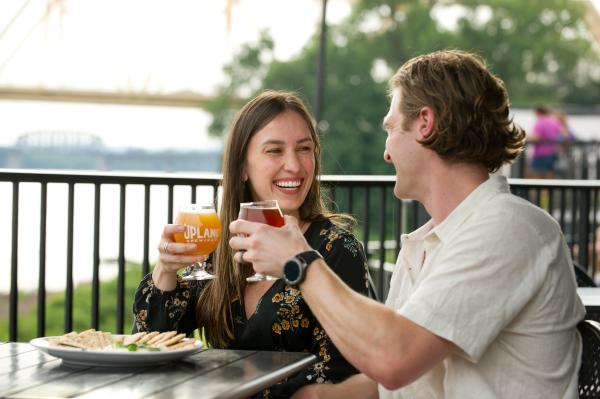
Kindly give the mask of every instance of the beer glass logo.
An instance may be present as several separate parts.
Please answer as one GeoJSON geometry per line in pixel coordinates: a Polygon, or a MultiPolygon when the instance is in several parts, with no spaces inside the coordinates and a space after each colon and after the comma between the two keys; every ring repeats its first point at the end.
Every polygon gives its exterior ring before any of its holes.
{"type": "Polygon", "coordinates": [[[198,242],[207,241],[218,240],[220,235],[220,228],[204,228],[202,224],[198,226],[186,225],[186,229],[184,233],[184,237],[187,242],[198,242]]]}

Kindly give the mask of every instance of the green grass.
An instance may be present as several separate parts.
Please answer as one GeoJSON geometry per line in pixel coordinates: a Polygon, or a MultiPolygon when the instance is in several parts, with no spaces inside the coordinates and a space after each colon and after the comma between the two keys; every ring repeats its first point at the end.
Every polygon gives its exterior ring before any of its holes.
{"type": "MultiPolygon", "coordinates": [[[[117,312],[117,278],[101,282],[99,297],[100,306],[99,313],[99,329],[105,331],[116,332],[117,326],[116,318],[117,312]]],[[[24,342],[36,337],[37,331],[37,293],[19,293],[18,332],[17,341],[24,342]]],[[[92,318],[92,287],[91,282],[75,286],[73,298],[73,330],[79,331],[91,328],[92,318]]],[[[64,334],[64,313],[65,293],[61,292],[47,293],[46,306],[46,336],[64,334]]],[[[125,282],[124,333],[130,333],[133,321],[132,306],[135,291],[141,279],[141,268],[139,264],[128,263],[126,267],[125,282]]],[[[0,341],[7,341],[9,333],[8,317],[4,316],[0,321],[0,341]]]]}

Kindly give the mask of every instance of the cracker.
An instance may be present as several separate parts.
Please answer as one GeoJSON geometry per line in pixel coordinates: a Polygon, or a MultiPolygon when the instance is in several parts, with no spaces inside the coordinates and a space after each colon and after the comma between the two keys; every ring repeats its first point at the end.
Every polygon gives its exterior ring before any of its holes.
{"type": "Polygon", "coordinates": [[[155,331],[151,332],[150,332],[140,339],[137,343],[140,344],[144,344],[146,343],[156,336],[160,334],[159,332],[155,331]]]}
{"type": "Polygon", "coordinates": [[[137,343],[136,342],[147,334],[146,332],[138,332],[138,333],[124,337],[123,344],[126,346],[133,343],[137,343]]]}
{"type": "Polygon", "coordinates": [[[61,346],[65,346],[74,347],[82,349],[100,349],[112,346],[112,341],[111,334],[106,332],[98,331],[94,329],[89,329],[79,333],[71,332],[60,337],[54,342],[61,346]]]}
{"type": "Polygon", "coordinates": [[[80,335],[80,341],[85,345],[87,349],[96,349],[101,347],[101,342],[100,342],[98,334],[94,333],[89,333],[84,335],[80,335]]]}
{"type": "Polygon", "coordinates": [[[183,349],[196,347],[196,345],[195,340],[191,339],[192,340],[184,340],[174,345],[167,347],[166,350],[178,350],[183,349]]]}
{"type": "Polygon", "coordinates": [[[108,347],[112,347],[113,343],[112,337],[111,333],[107,332],[102,332],[101,336],[102,348],[108,347]]]}
{"type": "Polygon", "coordinates": [[[160,342],[160,345],[168,347],[168,346],[176,344],[180,341],[185,338],[186,334],[185,333],[181,333],[181,334],[176,335],[171,338],[164,341],[160,342]]]}
{"type": "Polygon", "coordinates": [[[86,345],[83,343],[81,341],[78,337],[70,336],[65,335],[65,336],[60,337],[58,343],[63,346],[67,346],[74,347],[82,349],[87,349],[86,345]]]}
{"type": "Polygon", "coordinates": [[[164,332],[154,337],[154,338],[147,342],[147,344],[154,345],[156,345],[169,339],[176,335],[178,333],[175,331],[167,331],[169,332],[164,332]]]}
{"type": "Polygon", "coordinates": [[[81,334],[80,333],[79,338],[80,342],[88,349],[96,349],[101,347],[101,343],[99,337],[99,335],[95,332],[89,332],[83,335],[81,334]]]}
{"type": "Polygon", "coordinates": [[[146,342],[148,345],[152,345],[153,344],[159,340],[164,336],[165,332],[161,332],[163,333],[160,333],[146,342]]]}

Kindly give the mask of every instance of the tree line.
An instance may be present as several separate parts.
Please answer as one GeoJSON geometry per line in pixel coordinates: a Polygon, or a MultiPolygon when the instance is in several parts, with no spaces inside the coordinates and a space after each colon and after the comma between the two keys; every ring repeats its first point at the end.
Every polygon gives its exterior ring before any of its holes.
{"type": "MultiPolygon", "coordinates": [[[[493,72],[506,82],[512,105],[527,108],[539,103],[557,106],[566,104],[597,105],[600,97],[600,73],[598,51],[584,22],[585,3],[568,0],[531,0],[527,2],[516,0],[386,0],[361,0],[354,2],[351,14],[339,24],[327,27],[326,66],[322,116],[319,126],[323,147],[323,171],[327,174],[390,174],[394,171],[381,160],[385,137],[381,122],[388,106],[386,97],[387,81],[398,67],[413,56],[441,49],[456,48],[477,53],[484,57],[493,72]]],[[[225,135],[230,121],[241,104],[263,89],[294,90],[311,105],[315,96],[319,42],[319,29],[296,56],[283,62],[273,58],[275,39],[264,31],[258,41],[244,45],[232,62],[223,68],[227,79],[218,89],[216,97],[205,107],[213,116],[210,133],[217,136],[225,135]]]]}

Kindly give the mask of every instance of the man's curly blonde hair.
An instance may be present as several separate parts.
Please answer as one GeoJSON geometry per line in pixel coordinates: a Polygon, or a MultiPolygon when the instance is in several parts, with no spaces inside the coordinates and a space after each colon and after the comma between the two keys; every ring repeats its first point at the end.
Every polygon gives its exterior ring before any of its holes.
{"type": "Polygon", "coordinates": [[[420,143],[439,154],[444,160],[479,163],[485,165],[490,173],[498,170],[503,164],[512,162],[523,150],[525,142],[525,131],[513,123],[509,115],[509,99],[503,81],[489,72],[483,60],[478,55],[456,50],[444,50],[416,57],[403,64],[390,81],[390,90],[400,89],[400,98],[399,111],[404,115],[406,125],[415,119],[423,107],[431,107],[435,116],[434,128],[429,136],[420,143]]]}

